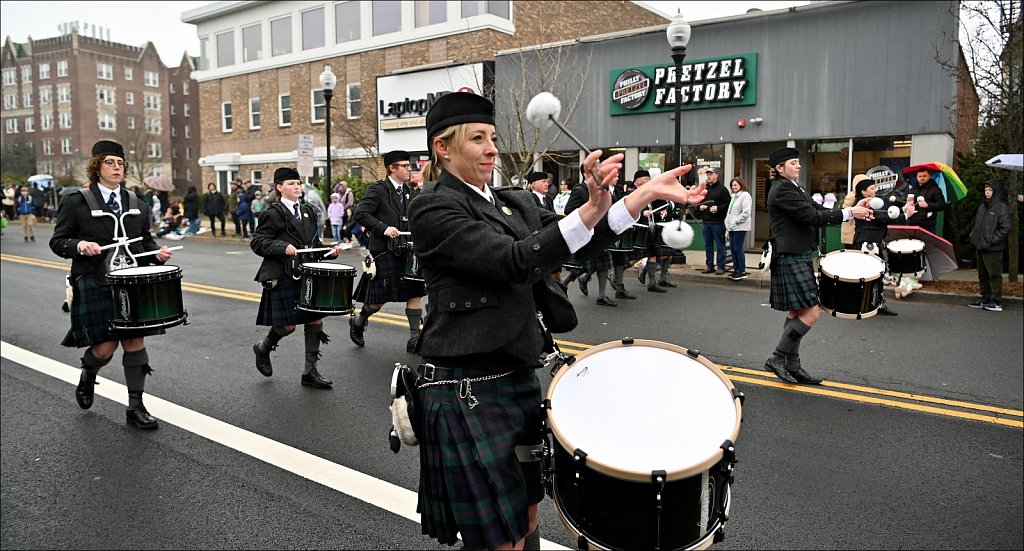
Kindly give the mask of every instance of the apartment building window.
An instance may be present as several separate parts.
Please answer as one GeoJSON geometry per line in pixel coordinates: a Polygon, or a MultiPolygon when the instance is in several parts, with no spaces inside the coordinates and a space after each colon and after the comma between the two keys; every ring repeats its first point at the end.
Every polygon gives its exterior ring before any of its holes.
{"type": "Polygon", "coordinates": [[[58,99],[59,103],[70,103],[71,99],[71,91],[70,86],[63,85],[58,87],[58,99]]]}
{"type": "Polygon", "coordinates": [[[190,117],[190,105],[187,103],[183,105],[183,116],[186,117],[190,117]]]}
{"type": "Polygon", "coordinates": [[[149,142],[147,145],[147,151],[148,157],[152,158],[156,158],[161,157],[161,148],[159,143],[149,142]]]}
{"type": "Polygon", "coordinates": [[[176,138],[178,136],[177,127],[173,126],[171,128],[171,136],[172,138],[176,138]]]}
{"type": "Polygon", "coordinates": [[[170,115],[174,116],[175,114],[176,116],[176,106],[175,104],[171,104],[170,107],[170,115]]]}
{"type": "Polygon", "coordinates": [[[208,70],[210,66],[209,61],[208,45],[209,43],[208,37],[200,37],[200,59],[199,70],[208,70]]]}
{"type": "Polygon", "coordinates": [[[162,128],[162,124],[160,118],[146,118],[146,131],[151,134],[160,134],[162,128]]]}
{"type": "Polygon", "coordinates": [[[59,60],[56,62],[57,68],[57,77],[67,77],[69,74],[69,68],[67,60],[59,60]]]}
{"type": "Polygon", "coordinates": [[[34,117],[25,117],[24,122],[25,132],[35,132],[34,123],[34,117]]]}
{"type": "Polygon", "coordinates": [[[260,122],[260,98],[256,97],[249,99],[249,114],[250,118],[249,125],[249,129],[258,129],[261,127],[260,122]]]}
{"type": "Polygon", "coordinates": [[[186,139],[191,138],[191,134],[190,127],[189,125],[185,125],[184,128],[184,135],[186,139]]]}
{"type": "Polygon", "coordinates": [[[113,80],[113,65],[108,63],[97,63],[97,78],[101,80],[113,80]]]}
{"type": "Polygon", "coordinates": [[[125,103],[128,105],[134,105],[134,93],[132,92],[125,92],[125,103]]]}
{"type": "Polygon", "coordinates": [[[61,112],[59,115],[59,122],[60,128],[64,129],[68,129],[72,128],[72,116],[70,112],[61,112]]]}
{"type": "Polygon", "coordinates": [[[258,187],[262,185],[262,170],[253,170],[251,173],[251,179],[253,186],[258,187]]]}
{"type": "MultiPolygon", "coordinates": [[[[158,166],[153,166],[149,167],[147,171],[149,176],[158,176],[162,175],[162,167],[158,166]]],[[[157,151],[159,151],[159,144],[154,144],[157,145],[157,151]]]]}
{"type": "Polygon", "coordinates": [[[54,119],[52,114],[41,114],[41,130],[52,130],[54,123],[54,119]]]}
{"type": "Polygon", "coordinates": [[[186,168],[186,178],[188,181],[192,181],[193,180],[191,167],[190,169],[189,167],[187,170],[186,168]]]}
{"type": "Polygon", "coordinates": [[[417,28],[446,22],[447,18],[447,0],[417,0],[414,2],[415,20],[415,25],[417,28]]]}
{"type": "Polygon", "coordinates": [[[302,38],[303,50],[308,50],[325,46],[325,32],[324,9],[321,7],[307,11],[301,13],[302,31],[302,38]]]}
{"type": "Polygon", "coordinates": [[[357,1],[351,1],[335,5],[335,28],[336,43],[341,43],[360,39],[361,34],[360,29],[360,10],[361,2],[357,1]]]}
{"type": "Polygon", "coordinates": [[[98,102],[106,105],[111,105],[115,103],[114,96],[114,89],[103,87],[99,87],[97,91],[98,102]]]}
{"type": "Polygon", "coordinates": [[[144,105],[146,109],[160,110],[160,95],[158,94],[144,93],[144,105]]]}
{"type": "Polygon", "coordinates": [[[26,65],[22,67],[22,83],[32,83],[32,65],[26,65]]]}
{"type": "Polygon", "coordinates": [[[99,128],[103,130],[116,130],[116,122],[114,117],[108,114],[104,114],[99,116],[99,128]]]}
{"type": "Polygon", "coordinates": [[[61,148],[62,154],[68,155],[72,153],[72,140],[69,138],[61,138],[61,148]]]}
{"type": "Polygon", "coordinates": [[[272,56],[286,55],[292,53],[292,36],[291,17],[287,17],[271,21],[271,42],[272,56]]]}
{"type": "MultiPolygon", "coordinates": [[[[178,157],[177,149],[172,147],[172,153],[171,155],[172,159],[177,159],[178,157]]],[[[176,178],[176,172],[173,168],[172,171],[172,175],[175,175],[176,178]]]]}
{"type": "Polygon", "coordinates": [[[186,146],[186,160],[191,160],[192,156],[192,150],[191,146],[186,146]]]}
{"type": "Polygon", "coordinates": [[[262,27],[261,23],[242,28],[243,56],[243,62],[248,62],[258,60],[262,58],[262,27]]]}
{"type": "Polygon", "coordinates": [[[284,127],[291,125],[291,109],[290,94],[283,94],[279,96],[279,126],[284,127]]]}
{"type": "Polygon", "coordinates": [[[354,83],[347,86],[347,113],[349,119],[357,119],[361,117],[361,83],[354,83]]]}
{"type": "Polygon", "coordinates": [[[50,63],[41,63],[38,65],[39,79],[50,79],[50,63]]]}
{"type": "Polygon", "coordinates": [[[3,81],[3,85],[7,86],[10,85],[17,85],[16,78],[16,69],[14,68],[2,69],[3,81]]]}
{"type": "Polygon", "coordinates": [[[29,107],[33,107],[33,96],[31,91],[23,92],[23,106],[27,108],[29,107]]]}
{"type": "Polygon", "coordinates": [[[144,71],[144,85],[150,87],[159,87],[159,73],[151,71],[144,71]]]}
{"type": "Polygon", "coordinates": [[[222,132],[232,132],[233,128],[232,119],[232,106],[231,102],[223,102],[222,105],[222,132]]]}
{"type": "Polygon", "coordinates": [[[186,96],[190,94],[190,85],[189,81],[183,81],[182,84],[182,94],[186,96]]]}
{"type": "Polygon", "coordinates": [[[4,94],[4,109],[17,109],[17,94],[4,94]]]}
{"type": "Polygon", "coordinates": [[[225,67],[234,65],[235,61],[234,40],[234,31],[229,31],[216,35],[217,57],[218,67],[225,67]]]}
{"type": "Polygon", "coordinates": [[[132,81],[133,79],[133,68],[131,67],[125,67],[124,70],[124,80],[128,81],[132,81]]]}
{"type": "Polygon", "coordinates": [[[401,17],[402,3],[398,2],[375,2],[370,5],[372,14],[372,29],[374,37],[400,31],[401,29],[401,17]]]}
{"type": "Polygon", "coordinates": [[[44,155],[53,155],[53,145],[51,139],[47,138],[47,139],[42,140],[42,147],[44,155]]]}
{"type": "Polygon", "coordinates": [[[174,82],[170,82],[169,85],[169,93],[171,94],[175,94],[176,92],[176,87],[174,82]]]}
{"type": "Polygon", "coordinates": [[[505,19],[509,19],[509,4],[508,0],[462,0],[461,4],[462,8],[462,17],[468,17],[485,14],[491,14],[505,19]]]}
{"type": "Polygon", "coordinates": [[[311,115],[311,122],[314,123],[324,122],[325,112],[325,102],[323,92],[323,90],[313,90],[311,93],[311,102],[312,106],[311,115]]]}
{"type": "Polygon", "coordinates": [[[9,118],[5,120],[6,124],[6,134],[18,134],[18,119],[14,118],[9,118]]]}
{"type": "Polygon", "coordinates": [[[128,116],[126,120],[126,125],[128,129],[134,129],[136,128],[136,124],[135,117],[133,116],[128,116]]]}

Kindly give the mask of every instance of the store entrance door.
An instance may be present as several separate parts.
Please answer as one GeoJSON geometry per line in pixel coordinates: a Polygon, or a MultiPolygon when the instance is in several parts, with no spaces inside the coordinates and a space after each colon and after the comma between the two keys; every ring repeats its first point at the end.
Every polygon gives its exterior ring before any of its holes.
{"type": "Polygon", "coordinates": [[[750,181],[754,182],[752,194],[755,199],[754,226],[754,241],[753,246],[755,250],[760,250],[770,235],[770,222],[767,211],[766,202],[766,191],[769,178],[768,158],[755,158],[752,163],[753,171],[750,181]]]}

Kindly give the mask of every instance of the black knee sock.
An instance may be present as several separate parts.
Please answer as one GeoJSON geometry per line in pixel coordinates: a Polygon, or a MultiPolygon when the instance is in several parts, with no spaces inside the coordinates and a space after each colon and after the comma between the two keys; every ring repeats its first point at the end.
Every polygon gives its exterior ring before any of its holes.
{"type": "Polygon", "coordinates": [[[406,308],[405,311],[408,321],[409,328],[412,335],[418,334],[420,330],[422,315],[422,309],[418,308],[406,308]]]}
{"type": "Polygon", "coordinates": [[[781,355],[795,355],[799,354],[799,347],[800,341],[809,330],[811,328],[798,318],[794,318],[788,320],[781,339],[775,351],[781,355]]]}
{"type": "Polygon", "coordinates": [[[144,392],[145,382],[145,377],[151,370],[149,366],[148,354],[145,348],[135,351],[124,351],[122,360],[129,399],[128,409],[136,409],[142,406],[142,396],[144,392]]]}
{"type": "Polygon", "coordinates": [[[375,307],[371,305],[364,304],[360,312],[356,318],[356,323],[361,326],[365,326],[367,323],[370,316],[371,316],[380,310],[380,307],[375,307]]]}
{"type": "Polygon", "coordinates": [[[608,275],[608,270],[597,270],[598,288],[598,298],[605,298],[606,294],[608,275]]]}
{"type": "Polygon", "coordinates": [[[322,324],[307,324],[304,326],[305,354],[304,374],[308,374],[311,370],[315,368],[320,356],[320,348],[321,342],[330,342],[326,334],[322,332],[322,324]]]}
{"type": "Polygon", "coordinates": [[[289,331],[280,326],[274,326],[269,330],[267,335],[264,338],[261,343],[262,348],[266,351],[269,351],[275,348],[280,341],[286,336],[290,335],[294,330],[289,331]]]}
{"type": "Polygon", "coordinates": [[[612,287],[617,290],[624,290],[624,276],[625,266],[614,266],[612,287]]]}
{"type": "Polygon", "coordinates": [[[92,348],[88,348],[81,360],[83,364],[83,369],[89,374],[94,375],[99,372],[100,369],[105,366],[111,361],[112,357],[104,359],[97,358],[92,352],[92,348]]]}

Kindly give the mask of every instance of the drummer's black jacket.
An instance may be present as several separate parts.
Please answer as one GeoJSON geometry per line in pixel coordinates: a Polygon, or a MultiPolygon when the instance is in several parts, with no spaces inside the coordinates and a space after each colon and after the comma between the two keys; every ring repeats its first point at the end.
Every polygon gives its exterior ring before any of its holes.
{"type": "Polygon", "coordinates": [[[776,242],[775,251],[781,254],[802,254],[812,251],[817,245],[818,238],[816,228],[843,223],[843,212],[838,209],[828,209],[814,202],[808,193],[796,183],[784,178],[775,178],[772,183],[767,202],[767,208],[771,222],[772,234],[776,242]]]}
{"type": "MultiPolygon", "coordinates": [[[[259,222],[250,243],[251,250],[264,258],[254,280],[261,282],[274,280],[291,274],[291,265],[301,257],[290,257],[284,253],[289,243],[297,249],[323,247],[322,241],[316,236],[318,222],[316,210],[308,204],[300,204],[301,223],[297,221],[292,213],[279,201],[275,201],[260,214],[259,222]]],[[[309,255],[311,260],[322,255],[309,255]]]]}
{"type": "Polygon", "coordinates": [[[859,219],[855,221],[855,233],[853,245],[858,249],[865,243],[871,243],[880,244],[884,242],[888,226],[894,224],[904,224],[908,221],[902,212],[895,218],[890,218],[886,210],[875,210],[873,220],[861,220],[859,219]]]}
{"type": "MultiPolygon", "coordinates": [[[[90,207],[80,192],[76,191],[66,195],[61,199],[56,224],[49,245],[52,251],[58,256],[72,260],[71,273],[72,277],[87,274],[101,275],[105,272],[104,263],[111,249],[100,255],[86,256],[78,253],[78,244],[83,241],[91,241],[103,246],[114,242],[114,220],[108,215],[97,218],[92,217],[90,207]]],[[[142,237],[142,240],[129,245],[130,251],[135,254],[161,249],[150,233],[150,212],[145,206],[145,201],[139,200],[141,214],[124,216],[126,234],[130,238],[142,237]]],[[[92,184],[87,191],[93,194],[101,211],[113,214],[103,200],[98,184],[92,184]]],[[[120,203],[123,209],[127,209],[131,205],[129,196],[132,192],[122,187],[120,191],[120,203]]],[[[161,264],[153,254],[136,260],[139,265],[161,264]]]]}
{"type": "Polygon", "coordinates": [[[402,231],[408,231],[407,212],[408,204],[419,193],[403,183],[401,192],[405,203],[400,202],[398,194],[388,178],[376,182],[369,187],[363,197],[356,205],[353,214],[355,221],[365,228],[368,239],[368,250],[375,252],[387,251],[390,239],[383,234],[388,227],[394,227],[402,231]]]}

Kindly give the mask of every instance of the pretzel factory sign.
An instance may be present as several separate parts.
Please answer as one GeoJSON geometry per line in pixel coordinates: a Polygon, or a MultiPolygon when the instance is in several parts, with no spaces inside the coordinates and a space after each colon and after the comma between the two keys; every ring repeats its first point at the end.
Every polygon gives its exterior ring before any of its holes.
{"type": "Polygon", "coordinates": [[[615,69],[610,73],[611,93],[610,114],[614,116],[667,111],[673,111],[678,100],[682,110],[756,105],[756,87],[757,53],[750,53],[711,59],[696,60],[684,63],[678,75],[674,64],[647,66],[615,69]]]}

